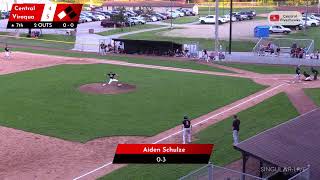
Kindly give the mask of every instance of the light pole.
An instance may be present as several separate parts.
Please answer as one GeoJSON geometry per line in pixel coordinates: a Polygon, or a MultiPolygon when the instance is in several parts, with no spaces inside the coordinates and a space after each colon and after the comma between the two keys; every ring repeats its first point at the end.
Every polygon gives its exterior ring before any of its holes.
{"type": "Polygon", "coordinates": [[[170,5],[171,11],[170,9],[171,14],[170,25],[170,29],[174,28],[173,27],[173,18],[172,14],[173,16],[172,8],[173,4],[172,0],[170,0],[170,5]]]}
{"type": "Polygon", "coordinates": [[[233,0],[230,0],[230,20],[229,35],[229,54],[231,54],[232,50],[232,24],[233,10],[233,0]]]}
{"type": "Polygon", "coordinates": [[[305,19],[305,24],[304,33],[306,33],[307,26],[307,22],[308,12],[309,0],[306,1],[306,6],[305,19]]]}
{"type": "Polygon", "coordinates": [[[218,54],[219,48],[219,41],[218,36],[219,38],[219,31],[218,33],[219,29],[219,0],[216,0],[215,5],[215,59],[218,59],[219,57],[219,52],[218,54]]]}
{"type": "Polygon", "coordinates": [[[320,0],[318,2],[318,6],[317,11],[318,9],[318,15],[320,12],[320,0]]]}

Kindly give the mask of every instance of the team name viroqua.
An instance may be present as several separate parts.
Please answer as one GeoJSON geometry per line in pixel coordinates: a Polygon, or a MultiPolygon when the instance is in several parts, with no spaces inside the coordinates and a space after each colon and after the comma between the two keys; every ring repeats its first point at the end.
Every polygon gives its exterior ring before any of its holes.
{"type": "Polygon", "coordinates": [[[150,147],[144,147],[143,152],[161,153],[182,153],[186,152],[186,149],[184,148],[180,148],[177,146],[173,147],[169,146],[167,147],[158,148],[150,147]]]}

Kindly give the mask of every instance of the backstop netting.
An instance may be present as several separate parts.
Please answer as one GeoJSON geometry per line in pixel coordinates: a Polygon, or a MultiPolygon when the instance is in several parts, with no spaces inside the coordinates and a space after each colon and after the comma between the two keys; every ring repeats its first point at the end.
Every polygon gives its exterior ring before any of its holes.
{"type": "Polygon", "coordinates": [[[227,168],[216,166],[212,164],[207,164],[209,165],[204,166],[199,169],[192,172],[187,175],[180,178],[178,179],[181,180],[245,180],[266,180],[266,179],[255,176],[248,174],[229,169],[227,168]]]}
{"type": "Polygon", "coordinates": [[[309,55],[315,52],[314,45],[314,40],[310,39],[301,39],[281,38],[261,38],[257,43],[253,49],[253,53],[256,55],[261,55],[262,51],[270,44],[271,44],[271,46],[276,52],[276,48],[280,47],[280,55],[289,56],[291,51],[292,46],[295,44],[296,46],[301,48],[305,50],[305,54],[308,55],[309,55]]]}

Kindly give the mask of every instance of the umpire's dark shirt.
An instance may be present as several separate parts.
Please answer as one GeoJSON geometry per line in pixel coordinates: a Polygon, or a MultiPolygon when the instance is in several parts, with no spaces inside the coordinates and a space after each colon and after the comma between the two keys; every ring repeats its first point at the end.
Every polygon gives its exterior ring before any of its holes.
{"type": "Polygon", "coordinates": [[[240,120],[239,119],[235,119],[233,122],[233,126],[232,124],[233,128],[233,130],[235,130],[239,131],[240,127],[240,120]]]}
{"type": "Polygon", "coordinates": [[[183,123],[184,128],[190,128],[191,127],[191,123],[190,120],[185,120],[181,123],[183,123]]]}

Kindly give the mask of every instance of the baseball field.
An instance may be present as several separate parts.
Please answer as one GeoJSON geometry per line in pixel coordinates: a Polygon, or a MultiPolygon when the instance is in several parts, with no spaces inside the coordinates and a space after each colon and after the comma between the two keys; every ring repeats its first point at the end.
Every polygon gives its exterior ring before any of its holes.
{"type": "Polygon", "coordinates": [[[318,94],[320,84],[317,80],[309,83],[293,83],[292,67],[257,65],[221,64],[210,64],[195,62],[157,59],[145,57],[104,57],[87,54],[21,49],[17,49],[12,54],[11,60],[0,60],[0,94],[1,98],[0,105],[0,155],[3,163],[0,163],[0,177],[7,179],[168,179],[177,179],[202,165],[115,165],[111,164],[117,143],[181,143],[181,123],[183,115],[188,115],[193,121],[192,143],[213,143],[215,147],[210,159],[215,165],[226,166],[237,162],[241,156],[232,146],[231,123],[231,116],[237,113],[241,121],[240,140],[244,140],[317,107],[320,101],[318,94]],[[107,80],[105,75],[111,71],[117,73],[119,82],[134,87],[130,92],[119,94],[115,92],[111,94],[83,92],[78,89],[84,85],[96,83],[95,88],[103,89],[102,84],[107,80]]]}

